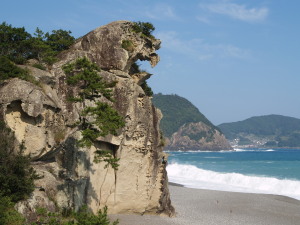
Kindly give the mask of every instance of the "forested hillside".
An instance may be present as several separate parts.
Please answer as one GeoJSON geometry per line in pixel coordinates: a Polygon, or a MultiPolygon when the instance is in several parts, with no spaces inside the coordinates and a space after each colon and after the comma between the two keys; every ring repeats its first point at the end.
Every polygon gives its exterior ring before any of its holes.
{"type": "Polygon", "coordinates": [[[162,111],[163,115],[163,119],[161,121],[161,128],[165,136],[169,137],[175,132],[183,125],[187,123],[196,122],[202,122],[207,125],[216,128],[193,104],[186,99],[175,94],[173,95],[164,95],[159,93],[153,96],[153,104],[162,111]]]}
{"type": "Polygon", "coordinates": [[[235,139],[239,139],[246,144],[250,144],[256,139],[265,140],[261,144],[266,146],[285,147],[300,147],[300,119],[285,116],[277,115],[267,115],[265,116],[259,116],[250,118],[243,121],[236,122],[220,124],[219,127],[223,132],[227,139],[231,140],[235,139]]]}

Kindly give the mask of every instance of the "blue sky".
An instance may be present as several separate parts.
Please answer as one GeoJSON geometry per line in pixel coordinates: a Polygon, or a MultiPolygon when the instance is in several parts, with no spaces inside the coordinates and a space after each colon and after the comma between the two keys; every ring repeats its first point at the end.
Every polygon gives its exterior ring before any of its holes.
{"type": "Polygon", "coordinates": [[[5,21],[16,27],[24,27],[32,34],[37,26],[44,31],[59,29],[71,30],[75,37],[79,37],[100,26],[116,20],[125,20],[151,22],[156,28],[154,35],[162,41],[162,47],[158,52],[161,58],[160,63],[153,69],[147,64],[141,64],[145,69],[154,74],[148,81],[155,93],[172,94],[177,94],[186,98],[196,105],[203,114],[215,124],[242,120],[252,116],[278,114],[300,118],[300,106],[299,102],[300,90],[300,0],[195,0],[184,1],[180,0],[153,1],[137,0],[54,0],[50,1],[36,0],[18,1],[6,1],[1,3],[0,14],[1,21],[5,21]]]}

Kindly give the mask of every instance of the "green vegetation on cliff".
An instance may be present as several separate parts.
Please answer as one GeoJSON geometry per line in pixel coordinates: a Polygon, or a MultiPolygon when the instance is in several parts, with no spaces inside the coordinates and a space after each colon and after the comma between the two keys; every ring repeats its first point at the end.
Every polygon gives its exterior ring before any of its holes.
{"type": "Polygon", "coordinates": [[[49,65],[53,64],[56,60],[56,56],[62,51],[67,49],[75,42],[75,38],[71,36],[71,32],[60,29],[58,30],[53,30],[52,33],[46,32],[45,34],[41,29],[37,28],[35,33],[32,35],[26,31],[24,27],[18,28],[3,22],[0,26],[0,56],[4,56],[8,58],[14,62],[18,64],[23,64],[29,59],[37,59],[41,63],[45,63],[49,65]]]}
{"type": "MultiPolygon", "coordinates": [[[[70,63],[63,66],[63,70],[67,76],[67,83],[72,86],[79,86],[80,89],[76,96],[70,96],[70,100],[74,102],[81,102],[85,105],[85,100],[90,100],[94,101],[102,96],[103,96],[108,100],[113,101],[110,87],[116,84],[114,83],[109,84],[109,83],[103,81],[101,76],[97,73],[101,70],[96,64],[91,62],[85,57],[79,58],[73,63],[70,63]]],[[[79,124],[83,138],[79,142],[80,146],[85,147],[91,147],[98,137],[103,137],[109,134],[117,135],[117,130],[125,126],[124,120],[112,106],[105,102],[101,102],[97,101],[94,106],[85,107],[82,112],[79,124]],[[89,121],[88,118],[93,118],[93,121],[89,121]]],[[[117,169],[119,165],[118,163],[119,159],[114,157],[114,152],[110,152],[102,150],[97,150],[94,161],[98,162],[102,161],[107,163],[105,168],[109,165],[111,165],[113,169],[117,169]]]]}
{"type": "Polygon", "coordinates": [[[160,93],[153,95],[153,104],[162,111],[163,115],[163,119],[161,121],[161,128],[163,132],[166,137],[170,137],[173,133],[178,131],[181,126],[187,123],[196,122],[202,122],[205,124],[218,130],[193,104],[186,99],[177,95],[164,95],[160,93]]]}
{"type": "Polygon", "coordinates": [[[32,75],[30,75],[28,71],[19,67],[13,62],[11,60],[4,56],[0,56],[0,84],[4,81],[8,79],[15,78],[17,78],[31,82],[31,83],[38,84],[38,83],[34,78],[32,75]]]}
{"type": "Polygon", "coordinates": [[[118,224],[118,220],[111,223],[107,215],[107,208],[98,211],[96,215],[89,211],[87,207],[83,207],[77,212],[70,211],[69,215],[65,215],[65,211],[61,209],[57,212],[49,212],[43,208],[37,208],[36,211],[38,215],[39,221],[31,223],[30,222],[26,222],[24,217],[14,209],[14,205],[19,201],[27,199],[33,191],[35,187],[34,184],[34,180],[40,178],[31,166],[31,162],[29,157],[22,154],[23,148],[23,144],[16,150],[14,134],[11,129],[7,128],[3,121],[0,121],[0,225],[34,225],[41,224],[64,225],[110,225],[110,224],[114,225],[118,224]]]}
{"type": "MultiPolygon", "coordinates": [[[[131,66],[129,73],[131,75],[138,73],[144,73],[142,72],[148,73],[147,71],[143,70],[140,68],[140,64],[139,64],[136,62],[134,62],[131,66]]],[[[141,86],[147,96],[151,97],[154,94],[151,88],[148,84],[146,80],[139,86],[141,86]]]]}
{"type": "Polygon", "coordinates": [[[268,115],[262,116],[252,117],[243,121],[236,122],[230,123],[225,123],[218,126],[223,132],[225,134],[226,138],[232,140],[236,138],[241,138],[242,142],[249,144],[249,139],[245,136],[253,135],[256,137],[270,139],[266,144],[266,146],[273,147],[300,147],[300,119],[285,116],[277,115],[268,115]]]}
{"type": "MultiPolygon", "coordinates": [[[[68,218],[64,218],[63,209],[58,209],[57,213],[49,212],[45,209],[40,210],[36,209],[36,211],[44,212],[38,216],[38,221],[32,223],[26,222],[24,217],[15,210],[15,204],[20,201],[29,198],[35,188],[34,180],[41,178],[36,173],[32,166],[30,157],[23,155],[24,146],[22,143],[19,147],[12,130],[8,128],[3,120],[3,116],[1,113],[0,118],[0,225],[48,224],[59,225],[63,224],[94,225],[107,225],[111,224],[108,217],[106,208],[95,215],[85,207],[78,212],[73,212],[68,218]]],[[[43,33],[38,27],[33,35],[29,34],[24,27],[20,28],[16,28],[4,22],[0,26],[0,86],[3,82],[13,78],[17,78],[31,82],[37,85],[34,77],[30,75],[29,70],[22,69],[18,64],[22,64],[29,63],[29,59],[34,59],[34,66],[40,69],[45,69],[56,61],[57,57],[60,52],[69,48],[74,43],[75,38],[70,35],[71,31],[57,30],[53,30],[52,33],[43,33]]],[[[77,100],[82,100],[86,99],[93,100],[101,95],[112,101],[111,92],[109,88],[111,84],[107,84],[101,81],[96,66],[85,60],[80,60],[81,65],[75,64],[73,66],[80,71],[75,72],[70,68],[70,85],[75,85],[79,83],[82,91],[77,100]]],[[[93,129],[93,124],[101,128],[100,136],[104,136],[109,133],[116,134],[116,130],[120,127],[124,126],[123,118],[107,103],[97,103],[96,107],[86,107],[82,116],[93,116],[95,121],[86,125],[93,129]]],[[[106,152],[101,152],[95,161],[104,161],[116,168],[118,160],[106,152]]],[[[117,224],[118,220],[112,223],[117,224]]]]}
{"type": "Polygon", "coordinates": [[[155,28],[152,23],[148,22],[144,22],[138,21],[139,22],[134,22],[133,29],[133,31],[137,33],[141,33],[143,35],[147,37],[154,38],[152,34],[152,33],[155,29],[155,28]]]}
{"type": "Polygon", "coordinates": [[[88,208],[86,205],[77,210],[79,212],[75,212],[71,210],[65,208],[59,212],[50,212],[48,211],[44,208],[37,208],[36,211],[38,218],[39,221],[31,223],[26,223],[29,225],[38,225],[42,224],[53,225],[115,225],[120,224],[118,220],[111,222],[107,214],[107,207],[104,207],[103,210],[98,210],[97,214],[93,214],[88,208]]]}
{"type": "Polygon", "coordinates": [[[0,224],[23,224],[24,220],[14,209],[14,204],[19,201],[28,198],[34,189],[34,180],[39,178],[36,173],[33,169],[30,164],[30,157],[22,155],[23,148],[21,144],[19,150],[15,149],[15,140],[12,131],[5,126],[4,122],[0,121],[0,224]]]}

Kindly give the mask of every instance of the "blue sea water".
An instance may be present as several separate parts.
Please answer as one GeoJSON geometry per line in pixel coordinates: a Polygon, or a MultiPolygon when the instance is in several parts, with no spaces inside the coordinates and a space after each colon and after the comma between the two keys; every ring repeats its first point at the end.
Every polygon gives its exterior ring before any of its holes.
{"type": "Polygon", "coordinates": [[[208,151],[194,151],[180,152],[176,151],[168,152],[169,156],[167,169],[169,178],[169,181],[185,185],[187,187],[229,191],[257,193],[276,194],[292,197],[300,200],[300,149],[235,149],[235,151],[207,152],[208,151]]]}

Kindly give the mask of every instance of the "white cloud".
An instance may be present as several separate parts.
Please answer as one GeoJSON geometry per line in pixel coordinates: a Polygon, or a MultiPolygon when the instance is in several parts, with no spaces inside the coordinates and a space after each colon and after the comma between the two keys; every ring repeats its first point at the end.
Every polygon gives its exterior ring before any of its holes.
{"type": "Polygon", "coordinates": [[[232,45],[228,44],[224,45],[225,44],[221,44],[217,45],[208,45],[208,49],[217,53],[219,53],[222,58],[232,58],[245,59],[250,58],[250,51],[248,50],[242,49],[232,45]]]}
{"type": "Polygon", "coordinates": [[[251,51],[239,48],[230,44],[213,44],[207,43],[202,39],[183,40],[179,38],[176,32],[171,31],[169,32],[160,32],[155,36],[162,40],[162,48],[166,49],[191,58],[201,61],[205,61],[215,59],[233,58],[238,59],[247,59],[251,57],[251,51]]]}
{"type": "Polygon", "coordinates": [[[201,16],[197,16],[196,19],[201,22],[206,24],[210,24],[211,22],[207,17],[201,16]]]}
{"type": "Polygon", "coordinates": [[[232,18],[248,22],[259,22],[265,20],[268,15],[269,11],[269,9],[264,7],[260,8],[248,8],[244,5],[235,4],[228,1],[224,1],[220,3],[208,4],[200,4],[201,8],[209,11],[210,12],[229,16],[232,18]]]}
{"type": "Polygon", "coordinates": [[[177,37],[177,33],[173,31],[168,31],[170,32],[160,32],[156,34],[156,37],[162,40],[162,48],[166,48],[183,54],[192,54],[194,51],[194,49],[190,47],[188,43],[183,41],[178,38],[177,37]]]}
{"type": "Polygon", "coordinates": [[[159,3],[161,4],[156,4],[155,6],[151,8],[151,11],[149,11],[143,12],[144,15],[149,18],[157,20],[169,19],[170,20],[178,20],[180,19],[176,14],[174,11],[174,10],[170,5],[159,3]]]}

